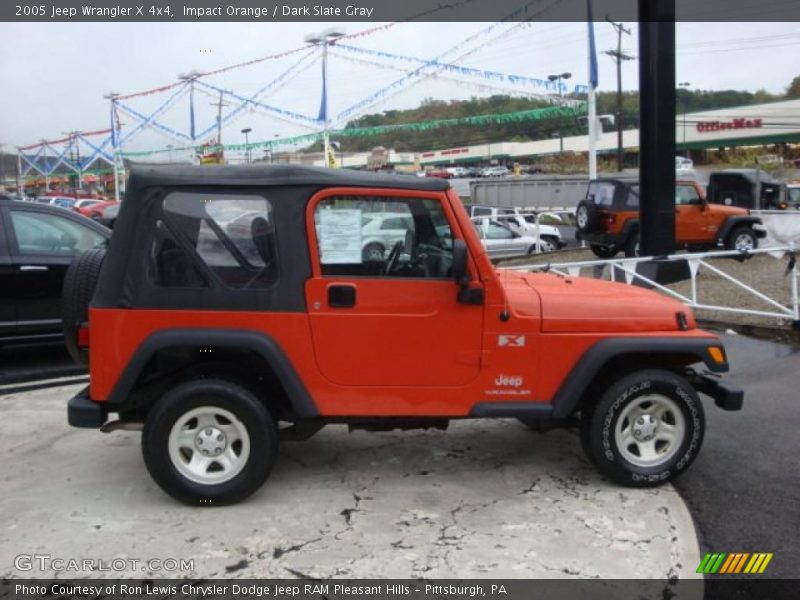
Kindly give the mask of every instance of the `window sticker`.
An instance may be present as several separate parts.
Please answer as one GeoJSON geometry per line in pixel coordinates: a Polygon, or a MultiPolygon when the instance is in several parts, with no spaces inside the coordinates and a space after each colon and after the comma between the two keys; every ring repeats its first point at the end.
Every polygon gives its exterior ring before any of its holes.
{"type": "Polygon", "coordinates": [[[362,264],[362,237],[361,233],[362,221],[362,211],[358,209],[336,209],[332,208],[319,211],[319,244],[321,255],[321,263],[326,264],[362,264]]]}

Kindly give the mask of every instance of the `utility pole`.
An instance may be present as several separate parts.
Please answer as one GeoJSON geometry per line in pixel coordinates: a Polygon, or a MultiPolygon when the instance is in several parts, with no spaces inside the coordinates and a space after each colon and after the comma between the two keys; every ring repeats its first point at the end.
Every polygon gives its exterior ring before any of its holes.
{"type": "Polygon", "coordinates": [[[222,131],[222,107],[229,105],[223,99],[223,90],[220,90],[218,103],[211,103],[211,106],[217,107],[217,115],[216,119],[217,129],[217,148],[216,152],[217,160],[217,164],[223,164],[222,159],[223,154],[221,133],[222,131]]]}
{"type": "Polygon", "coordinates": [[[623,143],[623,131],[624,127],[623,116],[622,73],[621,65],[624,60],[634,60],[633,56],[627,54],[622,51],[622,34],[631,35],[631,30],[624,27],[622,23],[613,22],[606,14],[606,21],[616,30],[618,38],[617,49],[605,51],[604,54],[611,56],[616,61],[617,79],[617,110],[616,114],[617,134],[617,165],[618,171],[622,171],[624,166],[623,143]]]}
{"type": "Polygon", "coordinates": [[[5,144],[0,143],[0,193],[5,193],[5,173],[4,164],[3,147],[5,144]]]}

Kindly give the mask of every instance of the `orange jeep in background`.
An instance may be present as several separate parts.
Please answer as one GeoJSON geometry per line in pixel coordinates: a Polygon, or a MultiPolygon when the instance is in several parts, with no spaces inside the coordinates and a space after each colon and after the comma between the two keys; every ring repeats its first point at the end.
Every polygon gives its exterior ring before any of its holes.
{"type": "MultiPolygon", "coordinates": [[[[588,242],[593,253],[600,258],[613,258],[621,250],[629,257],[639,256],[640,225],[639,214],[639,180],[611,179],[598,179],[590,182],[585,199],[578,204],[576,211],[577,239],[588,242]]],[[[745,253],[758,247],[758,239],[767,235],[759,217],[752,216],[744,208],[707,203],[705,189],[696,181],[677,181],[675,195],[676,229],[675,233],[677,245],[691,251],[700,251],[720,247],[745,253]]]]}
{"type": "Polygon", "coordinates": [[[254,492],[265,481],[278,455],[278,441],[306,439],[327,424],[343,424],[372,431],[419,428],[445,428],[453,418],[516,418],[531,426],[580,423],[583,448],[602,473],[625,486],[655,486],[687,470],[700,449],[706,426],[700,392],[728,411],[741,409],[743,392],[722,382],[716,374],[729,370],[724,348],[716,336],[696,328],[694,316],[685,305],[646,289],[596,280],[498,270],[492,264],[458,196],[446,180],[288,166],[133,166],[108,250],[93,250],[76,257],[64,283],[65,336],[73,357],[89,362],[90,385],[67,403],[69,424],[103,430],[141,429],[144,461],[155,482],[178,500],[203,506],[236,502],[254,492]],[[383,255],[365,256],[362,230],[372,214],[395,214],[406,230],[383,255]]]}

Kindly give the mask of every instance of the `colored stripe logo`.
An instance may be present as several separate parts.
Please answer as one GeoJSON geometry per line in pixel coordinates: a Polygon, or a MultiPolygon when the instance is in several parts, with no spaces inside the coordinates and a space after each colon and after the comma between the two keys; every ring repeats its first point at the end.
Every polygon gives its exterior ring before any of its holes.
{"type": "Polygon", "coordinates": [[[762,574],[773,557],[773,553],[706,553],[696,571],[697,573],[710,574],[762,574]]]}

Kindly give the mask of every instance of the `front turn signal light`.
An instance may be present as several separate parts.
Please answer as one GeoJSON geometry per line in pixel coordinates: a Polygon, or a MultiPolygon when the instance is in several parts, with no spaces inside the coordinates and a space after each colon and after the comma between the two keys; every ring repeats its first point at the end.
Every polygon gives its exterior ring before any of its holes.
{"type": "Polygon", "coordinates": [[[708,348],[708,352],[713,361],[719,364],[724,364],[727,362],[723,348],[714,346],[708,348]]]}

